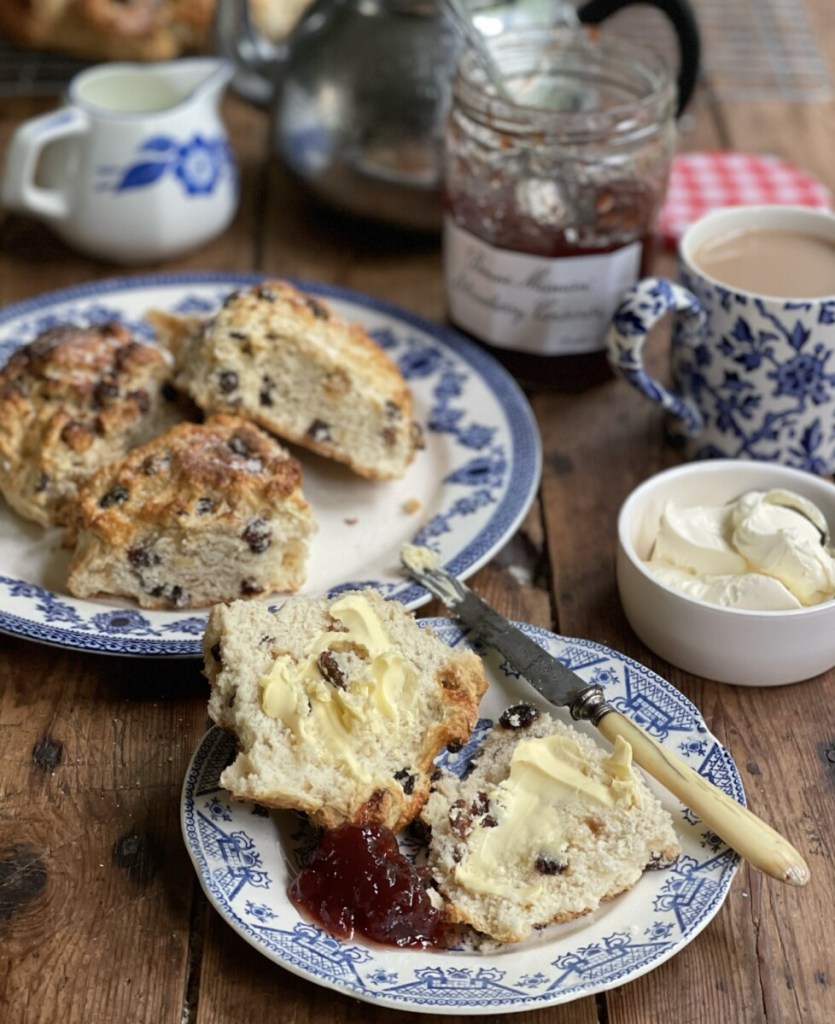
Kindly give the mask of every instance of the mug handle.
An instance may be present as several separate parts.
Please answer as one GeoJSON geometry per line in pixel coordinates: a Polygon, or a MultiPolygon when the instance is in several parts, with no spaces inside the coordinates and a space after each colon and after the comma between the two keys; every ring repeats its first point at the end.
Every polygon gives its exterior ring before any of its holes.
{"type": "Polygon", "coordinates": [[[694,90],[699,73],[701,46],[698,25],[690,4],[685,0],[589,0],[577,9],[580,22],[587,25],[598,25],[608,17],[629,6],[639,3],[649,3],[667,16],[677,36],[680,54],[680,64],[678,78],[678,99],[677,114],[680,115],[686,106],[694,90]]]}
{"type": "Polygon", "coordinates": [[[675,328],[684,343],[693,346],[702,341],[706,330],[707,318],[705,311],[695,296],[685,288],[665,278],[648,278],[639,282],[627,291],[616,310],[607,337],[608,360],[614,371],[624,378],[652,401],[661,405],[666,412],[680,420],[686,436],[695,438],[701,431],[704,424],[702,413],[694,403],[680,394],[669,389],[647,372],[643,359],[643,348],[651,328],[670,312],[675,317],[675,328]]]}
{"type": "Polygon", "coordinates": [[[2,203],[9,210],[33,215],[52,222],[63,221],[71,215],[70,193],[54,188],[45,188],[36,184],[35,178],[39,160],[46,146],[70,137],[84,135],[89,131],[89,120],[82,111],[74,107],[65,107],[55,112],[31,119],[19,127],[13,136],[8,151],[2,187],[2,203]]]}

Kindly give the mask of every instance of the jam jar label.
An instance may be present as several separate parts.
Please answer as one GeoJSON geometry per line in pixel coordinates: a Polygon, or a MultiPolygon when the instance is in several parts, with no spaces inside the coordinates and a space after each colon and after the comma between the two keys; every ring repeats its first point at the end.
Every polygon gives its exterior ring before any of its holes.
{"type": "Polygon", "coordinates": [[[613,315],[624,291],[638,280],[642,249],[639,240],[611,252],[575,256],[546,257],[497,249],[461,228],[447,215],[444,224],[444,271],[447,306],[451,321],[475,337],[500,348],[554,356],[601,351],[605,346],[605,337],[613,315]]]}

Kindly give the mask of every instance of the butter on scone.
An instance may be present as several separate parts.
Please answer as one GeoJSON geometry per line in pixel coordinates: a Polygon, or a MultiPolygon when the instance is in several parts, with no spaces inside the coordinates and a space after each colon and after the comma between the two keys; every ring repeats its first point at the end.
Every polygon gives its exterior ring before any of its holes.
{"type": "Polygon", "coordinates": [[[668,866],[681,851],[671,817],[632,765],[630,745],[619,739],[610,752],[579,731],[523,703],[505,711],[476,754],[471,772],[462,779],[445,772],[435,784],[420,819],[431,829],[428,866],[444,902],[446,920],[470,925],[478,932],[502,942],[521,942],[536,928],[591,912],[600,904],[633,886],[646,868],[668,866]]]}
{"type": "Polygon", "coordinates": [[[143,608],[174,609],[206,607],[217,602],[297,590],[305,578],[308,541],[315,528],[312,512],[302,493],[302,467],[274,438],[246,420],[218,414],[202,424],[183,422],[98,473],[81,490],[74,529],[76,545],[68,576],[68,589],[76,596],[118,595],[134,598],[143,608]]]}
{"type": "Polygon", "coordinates": [[[164,351],[135,339],[124,325],[110,323],[85,327],[61,325],[49,329],[13,353],[0,374],[0,492],[16,513],[45,527],[67,522],[79,486],[100,468],[162,431],[170,414],[163,388],[173,369],[164,351]]]}
{"type": "Polygon", "coordinates": [[[176,362],[175,383],[206,412],[232,412],[247,417],[280,437],[347,465],[360,476],[375,480],[401,477],[421,444],[421,431],[413,420],[412,395],[397,366],[359,324],[349,323],[337,316],[323,300],[305,294],[285,281],[269,281],[231,294],[214,316],[205,321],[152,312],[147,319],[155,326],[159,342],[171,350],[176,362]]]}
{"type": "Polygon", "coordinates": [[[429,629],[421,628],[402,604],[384,599],[376,590],[348,591],[333,599],[293,596],[274,614],[262,605],[238,601],[211,609],[204,637],[205,672],[212,686],[208,710],[213,720],[237,738],[238,755],[220,776],[220,784],[234,796],[266,806],[304,811],[315,824],[330,828],[346,822],[374,822],[397,831],[415,818],[427,798],[434,758],[446,745],[464,743],[470,736],[487,682],[481,660],[471,651],[451,649],[429,629]]]}

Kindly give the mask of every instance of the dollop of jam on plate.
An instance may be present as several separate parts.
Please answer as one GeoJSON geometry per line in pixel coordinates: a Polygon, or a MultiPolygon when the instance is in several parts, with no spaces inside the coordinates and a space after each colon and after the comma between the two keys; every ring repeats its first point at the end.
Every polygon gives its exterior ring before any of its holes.
{"type": "Polygon", "coordinates": [[[401,947],[426,947],[441,944],[442,925],[439,911],[433,906],[427,888],[425,875],[400,852],[396,838],[390,829],[375,824],[347,824],[325,831],[307,866],[293,880],[289,889],[289,897],[296,907],[337,938],[352,938],[357,932],[376,943],[401,947]]]}

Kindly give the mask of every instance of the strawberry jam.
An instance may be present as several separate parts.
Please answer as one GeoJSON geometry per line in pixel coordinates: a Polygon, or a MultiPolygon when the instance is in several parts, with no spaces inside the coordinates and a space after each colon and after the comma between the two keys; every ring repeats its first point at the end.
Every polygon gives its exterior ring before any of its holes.
{"type": "Polygon", "coordinates": [[[434,945],[440,940],[440,913],[433,907],[422,875],[400,852],[395,836],[389,829],[375,824],[346,824],[325,832],[309,863],[292,882],[289,891],[290,901],[337,938],[351,938],[356,931],[375,942],[401,947],[411,946],[424,947],[434,945]]]}

